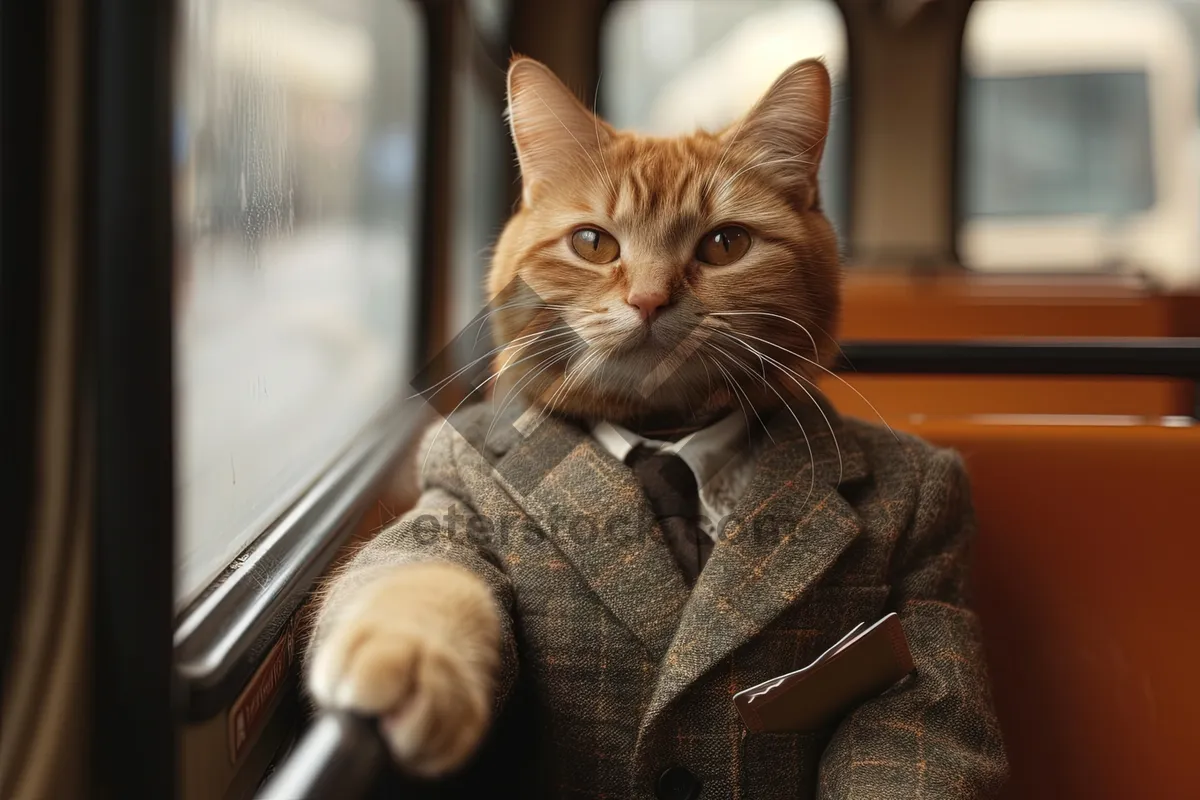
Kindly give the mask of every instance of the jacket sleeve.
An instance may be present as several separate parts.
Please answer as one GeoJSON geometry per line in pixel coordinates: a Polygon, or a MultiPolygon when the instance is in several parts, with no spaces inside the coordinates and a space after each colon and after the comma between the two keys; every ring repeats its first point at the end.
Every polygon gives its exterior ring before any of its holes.
{"type": "Polygon", "coordinates": [[[818,797],[824,800],[914,798],[967,800],[995,797],[1007,778],[1008,767],[1001,734],[992,703],[978,620],[967,600],[970,549],[976,528],[968,480],[959,457],[948,451],[935,452],[921,484],[913,523],[895,552],[892,609],[899,613],[917,671],[894,688],[857,708],[839,725],[822,757],[818,797]]]}
{"type": "Polygon", "coordinates": [[[517,678],[517,658],[512,612],[514,600],[513,587],[501,561],[487,544],[488,538],[479,517],[466,500],[467,495],[455,464],[454,449],[462,440],[448,425],[439,436],[427,436],[421,454],[430,449],[421,478],[421,494],[413,507],[363,545],[325,585],[316,601],[315,617],[305,654],[307,663],[330,630],[337,624],[349,597],[368,583],[409,563],[439,560],[465,567],[478,576],[491,590],[501,621],[501,657],[497,685],[496,709],[501,709],[517,678]]]}

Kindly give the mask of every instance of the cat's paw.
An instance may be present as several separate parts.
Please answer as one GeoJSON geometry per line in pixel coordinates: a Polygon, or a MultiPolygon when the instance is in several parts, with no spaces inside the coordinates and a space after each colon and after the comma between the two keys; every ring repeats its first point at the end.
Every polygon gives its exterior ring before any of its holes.
{"type": "Polygon", "coordinates": [[[488,651],[498,654],[499,622],[482,586],[445,585],[444,581],[463,581],[459,574],[432,577],[418,569],[412,574],[400,573],[367,588],[343,614],[314,653],[308,691],[321,707],[376,716],[394,758],[406,770],[424,777],[439,777],[461,766],[474,753],[490,722],[495,661],[488,651]],[[435,612],[430,613],[431,594],[446,593],[445,603],[434,603],[435,612]]]}

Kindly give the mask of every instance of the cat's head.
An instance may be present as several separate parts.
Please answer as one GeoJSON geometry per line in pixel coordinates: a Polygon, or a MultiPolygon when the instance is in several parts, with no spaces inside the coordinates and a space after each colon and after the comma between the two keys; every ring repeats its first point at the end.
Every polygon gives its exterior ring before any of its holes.
{"type": "Polygon", "coordinates": [[[675,138],[654,138],[617,130],[591,113],[543,64],[519,56],[508,72],[509,119],[522,175],[521,203],[497,242],[488,284],[499,305],[492,315],[497,345],[507,345],[495,361],[504,392],[519,391],[534,404],[589,419],[603,418],[636,426],[649,419],[698,420],[751,403],[760,410],[800,396],[832,352],[839,305],[840,269],[835,233],[820,208],[817,175],[829,121],[831,89],[828,72],[818,60],[801,61],[785,71],[746,116],[722,130],[675,138]]]}

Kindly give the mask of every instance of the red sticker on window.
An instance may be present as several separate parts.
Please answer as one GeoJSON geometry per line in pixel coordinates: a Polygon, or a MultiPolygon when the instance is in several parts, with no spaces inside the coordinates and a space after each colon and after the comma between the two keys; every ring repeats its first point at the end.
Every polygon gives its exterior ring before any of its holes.
{"type": "Polygon", "coordinates": [[[246,746],[256,738],[265,720],[265,712],[270,709],[285,681],[294,656],[295,626],[294,620],[288,623],[283,633],[230,709],[227,718],[227,738],[231,763],[236,763],[246,746]]]}

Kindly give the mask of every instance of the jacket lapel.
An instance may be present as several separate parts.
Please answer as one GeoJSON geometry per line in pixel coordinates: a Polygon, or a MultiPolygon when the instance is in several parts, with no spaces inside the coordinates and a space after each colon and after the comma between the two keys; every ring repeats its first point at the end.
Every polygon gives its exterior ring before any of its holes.
{"type": "Polygon", "coordinates": [[[655,661],[662,659],[690,594],[653,519],[653,515],[631,470],[603,450],[589,434],[569,422],[548,417],[530,434],[496,442],[505,454],[494,464],[498,482],[565,557],[614,616],[639,638],[655,661]]]}
{"type": "Polygon", "coordinates": [[[763,442],[753,479],[691,593],[663,662],[644,723],[648,725],[695,680],[751,639],[814,586],[862,531],[861,519],[837,488],[866,476],[866,459],[853,434],[846,430],[832,408],[825,407],[827,421],[813,411],[797,428],[794,420],[772,426],[773,442],[763,442]]]}

